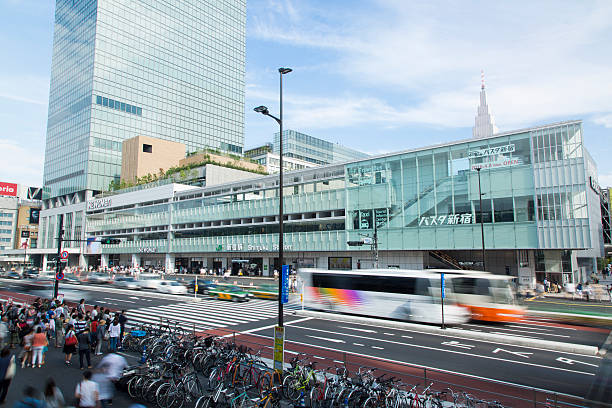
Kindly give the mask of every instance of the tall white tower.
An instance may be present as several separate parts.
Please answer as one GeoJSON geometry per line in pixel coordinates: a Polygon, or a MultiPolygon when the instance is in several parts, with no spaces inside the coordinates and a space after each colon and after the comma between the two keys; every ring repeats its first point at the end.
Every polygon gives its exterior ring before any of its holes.
{"type": "Polygon", "coordinates": [[[484,78],[484,73],[481,69],[481,83],[480,102],[475,119],[475,124],[473,128],[473,138],[478,139],[490,136],[498,132],[498,128],[495,126],[494,119],[489,110],[486,99],[485,83],[484,78]]]}

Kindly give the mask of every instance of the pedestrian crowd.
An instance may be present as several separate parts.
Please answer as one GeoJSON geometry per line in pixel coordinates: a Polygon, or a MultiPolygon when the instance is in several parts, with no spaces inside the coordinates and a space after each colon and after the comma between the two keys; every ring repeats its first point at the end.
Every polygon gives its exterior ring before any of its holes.
{"type": "Polygon", "coordinates": [[[0,305],[0,407],[5,403],[9,388],[19,365],[22,369],[43,367],[46,362],[46,355],[50,347],[61,348],[65,357],[64,362],[65,366],[72,366],[72,356],[78,354],[80,370],[85,370],[82,379],[77,385],[74,396],[76,402],[68,403],[52,378],[49,379],[41,396],[37,396],[36,390],[29,386],[24,389],[22,399],[15,403],[14,407],[54,408],[71,406],[104,408],[111,405],[115,387],[114,383],[119,379],[126,364],[125,358],[115,353],[120,350],[127,319],[125,311],[113,313],[109,310],[95,306],[91,309],[86,309],[84,299],[75,307],[69,307],[58,299],[49,300],[37,298],[31,305],[26,304],[18,305],[11,300],[0,305]],[[91,354],[102,355],[104,351],[108,353],[92,372],[91,354]]]}

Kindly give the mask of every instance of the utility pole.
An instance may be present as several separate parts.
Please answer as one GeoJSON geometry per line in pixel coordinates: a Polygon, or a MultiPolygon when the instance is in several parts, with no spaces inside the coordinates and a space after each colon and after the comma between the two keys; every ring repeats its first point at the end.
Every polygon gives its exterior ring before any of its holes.
{"type": "Polygon", "coordinates": [[[61,267],[62,262],[60,262],[60,258],[62,249],[63,229],[63,214],[60,214],[58,224],[58,247],[56,263],[56,273],[54,287],[53,297],[54,299],[58,297],[59,285],[59,281],[57,277],[61,271],[62,265],[61,267]]]}

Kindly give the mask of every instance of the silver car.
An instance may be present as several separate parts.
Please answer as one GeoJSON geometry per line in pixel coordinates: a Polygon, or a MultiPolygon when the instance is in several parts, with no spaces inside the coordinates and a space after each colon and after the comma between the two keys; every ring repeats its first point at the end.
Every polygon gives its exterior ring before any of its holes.
{"type": "Polygon", "coordinates": [[[114,286],[120,288],[136,290],[140,290],[142,286],[142,282],[138,280],[133,277],[117,277],[114,281],[114,286]]]}

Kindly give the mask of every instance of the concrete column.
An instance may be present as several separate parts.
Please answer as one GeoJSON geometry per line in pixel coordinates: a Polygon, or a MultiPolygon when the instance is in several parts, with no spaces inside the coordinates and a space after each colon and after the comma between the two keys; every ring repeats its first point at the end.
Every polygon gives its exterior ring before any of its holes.
{"type": "Polygon", "coordinates": [[[141,265],[141,258],[140,254],[132,254],[131,263],[133,267],[140,267],[141,265]]]}
{"type": "Polygon", "coordinates": [[[101,257],[101,267],[104,268],[108,268],[108,264],[109,258],[108,254],[102,254],[101,257]]]}
{"type": "Polygon", "coordinates": [[[42,269],[43,271],[47,271],[47,266],[48,258],[47,254],[43,254],[42,261],[42,269]]]}
{"type": "Polygon", "coordinates": [[[175,266],[175,255],[167,253],[165,256],[165,269],[166,273],[174,272],[175,266]]]}
{"type": "Polygon", "coordinates": [[[270,276],[270,268],[271,258],[267,257],[264,257],[262,261],[262,276],[270,276]]]}
{"type": "Polygon", "coordinates": [[[79,253],[78,257],[79,261],[78,260],[79,267],[81,267],[85,269],[87,269],[88,266],[87,263],[85,256],[83,253],[79,253]]]}

